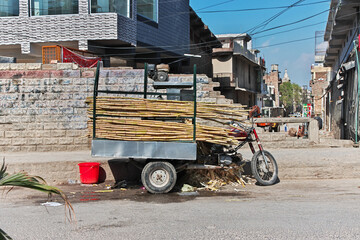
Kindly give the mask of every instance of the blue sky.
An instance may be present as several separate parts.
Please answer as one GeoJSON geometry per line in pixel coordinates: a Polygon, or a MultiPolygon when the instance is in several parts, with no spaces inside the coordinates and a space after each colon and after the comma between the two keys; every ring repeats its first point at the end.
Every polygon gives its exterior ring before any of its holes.
{"type": "MultiPolygon", "coordinates": [[[[290,79],[301,86],[308,85],[311,78],[310,67],[314,63],[315,35],[315,31],[324,31],[329,12],[326,12],[302,22],[288,26],[256,34],[253,35],[253,47],[257,48],[261,51],[260,56],[264,57],[266,62],[266,68],[270,69],[271,64],[279,64],[282,78],[285,69],[287,69],[290,79]],[[301,39],[306,38],[313,38],[288,44],[283,44],[275,46],[270,46],[279,43],[301,39]],[[297,30],[282,33],[279,32],[295,29],[293,28],[305,27],[297,30]],[[317,24],[312,26],[306,25],[317,24]],[[270,36],[264,35],[275,34],[270,36]]],[[[277,9],[253,11],[231,12],[223,12],[207,13],[203,11],[213,11],[263,8],[283,6],[288,6],[298,1],[296,0],[276,0],[274,1],[266,0],[190,0],[190,5],[202,19],[205,24],[208,25],[211,31],[216,34],[235,33],[244,33],[253,27],[268,19],[284,9],[277,9]]],[[[291,8],[263,28],[257,29],[254,33],[258,31],[262,31],[285,24],[297,21],[325,11],[329,9],[330,1],[316,4],[291,8]]],[[[299,4],[307,4],[322,1],[320,0],[305,0],[299,4]]]]}

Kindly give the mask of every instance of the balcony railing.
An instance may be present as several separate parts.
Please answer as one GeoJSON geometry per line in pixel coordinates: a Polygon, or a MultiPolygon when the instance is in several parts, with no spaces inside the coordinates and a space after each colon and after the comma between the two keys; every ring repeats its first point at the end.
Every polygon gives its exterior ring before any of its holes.
{"type": "Polygon", "coordinates": [[[244,47],[238,43],[234,42],[234,54],[239,54],[244,56],[250,60],[256,63],[258,62],[255,55],[248,50],[244,47]]]}

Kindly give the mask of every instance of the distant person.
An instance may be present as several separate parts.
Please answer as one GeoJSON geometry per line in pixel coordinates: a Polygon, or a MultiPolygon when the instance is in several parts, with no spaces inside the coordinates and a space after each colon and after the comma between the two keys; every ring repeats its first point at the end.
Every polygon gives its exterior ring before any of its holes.
{"type": "Polygon", "coordinates": [[[318,121],[318,125],[320,131],[321,130],[323,126],[322,119],[318,116],[314,117],[314,119],[318,121]]]}

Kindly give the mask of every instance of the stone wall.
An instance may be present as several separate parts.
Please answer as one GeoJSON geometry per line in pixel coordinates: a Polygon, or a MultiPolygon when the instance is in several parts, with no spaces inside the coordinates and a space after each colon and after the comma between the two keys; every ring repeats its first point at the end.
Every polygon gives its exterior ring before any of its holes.
{"type": "MultiPolygon", "coordinates": [[[[29,151],[68,151],[89,149],[89,140],[86,136],[87,132],[87,106],[85,102],[86,97],[93,95],[93,89],[95,69],[80,69],[75,65],[71,63],[47,64],[12,64],[2,63],[0,67],[0,152],[29,151]]],[[[143,91],[144,70],[122,69],[104,69],[100,71],[99,89],[126,91],[143,91]]],[[[213,83],[204,75],[199,75],[197,79],[198,85],[198,100],[213,102],[224,103],[225,99],[212,89],[218,83],[213,83]]],[[[192,82],[192,75],[171,75],[170,81],[192,82]]],[[[151,85],[152,80],[149,80],[148,92],[153,92],[151,85]]]]}

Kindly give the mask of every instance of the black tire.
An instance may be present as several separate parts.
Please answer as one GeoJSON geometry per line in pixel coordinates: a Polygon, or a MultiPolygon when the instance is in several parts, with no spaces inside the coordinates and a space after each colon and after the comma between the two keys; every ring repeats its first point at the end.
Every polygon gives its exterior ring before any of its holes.
{"type": "Polygon", "coordinates": [[[251,167],[252,173],[258,183],[265,186],[272,185],[277,182],[278,178],[278,167],[275,158],[267,151],[263,151],[265,156],[266,157],[268,161],[269,169],[266,169],[266,166],[262,155],[260,151],[256,151],[252,158],[251,165],[251,167]]]}
{"type": "Polygon", "coordinates": [[[270,125],[268,128],[270,133],[271,131],[272,133],[273,129],[270,125]]]}
{"type": "Polygon", "coordinates": [[[150,162],[145,165],[142,171],[141,175],[141,179],[144,186],[148,192],[156,194],[166,193],[172,190],[175,185],[177,179],[177,175],[176,170],[172,164],[168,162],[150,162]]]}

